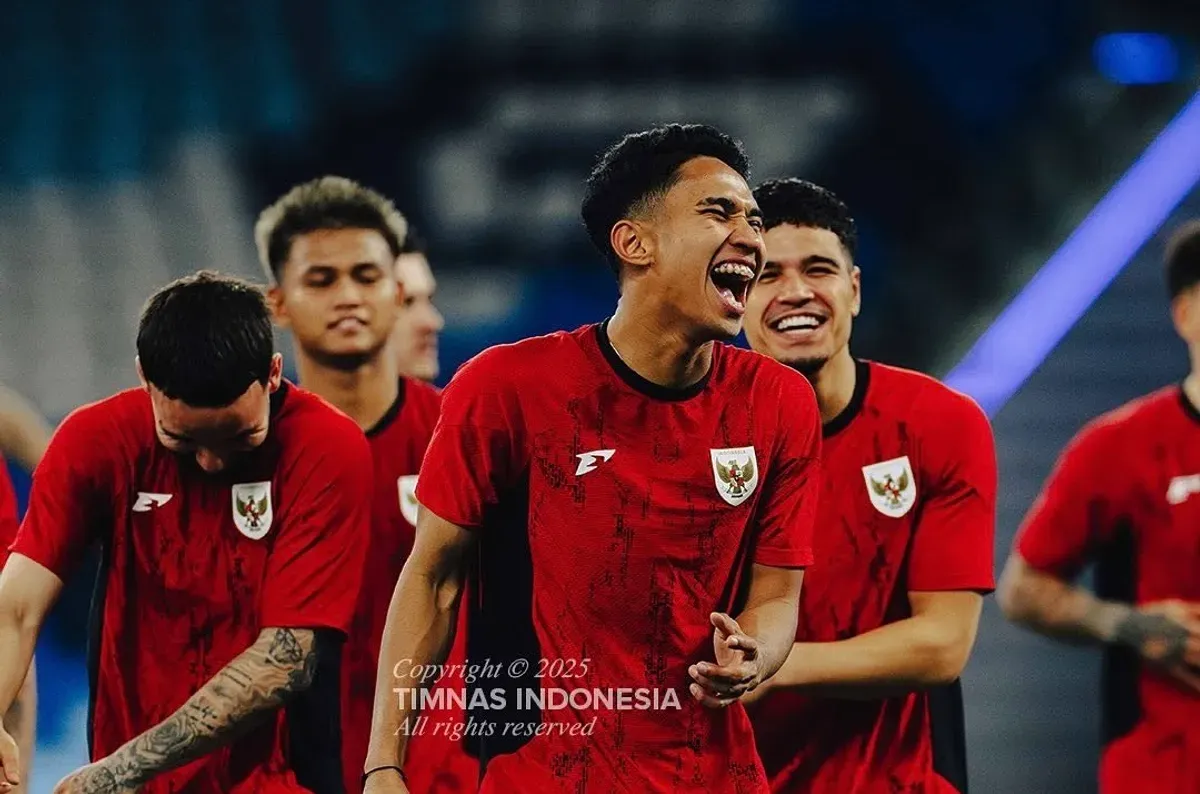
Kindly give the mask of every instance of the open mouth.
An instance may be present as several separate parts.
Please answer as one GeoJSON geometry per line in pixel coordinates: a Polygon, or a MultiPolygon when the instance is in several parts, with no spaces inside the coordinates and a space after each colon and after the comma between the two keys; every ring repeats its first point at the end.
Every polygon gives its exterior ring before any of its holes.
{"type": "Polygon", "coordinates": [[[748,295],[756,274],[754,268],[741,262],[721,262],[710,270],[710,278],[719,296],[728,309],[740,315],[745,312],[745,306],[748,295]]]}
{"type": "Polygon", "coordinates": [[[335,321],[328,326],[330,330],[351,332],[366,327],[366,322],[358,317],[349,316],[341,318],[335,321]]]}
{"type": "Polygon", "coordinates": [[[769,327],[777,333],[793,338],[804,338],[814,333],[828,321],[827,317],[811,312],[800,312],[786,315],[769,323],[769,327]]]}

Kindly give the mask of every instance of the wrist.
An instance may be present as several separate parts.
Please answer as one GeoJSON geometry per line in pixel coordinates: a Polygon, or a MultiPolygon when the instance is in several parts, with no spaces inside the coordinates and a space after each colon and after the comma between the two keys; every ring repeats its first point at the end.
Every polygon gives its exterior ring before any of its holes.
{"type": "Polygon", "coordinates": [[[365,787],[369,779],[379,776],[388,775],[399,778],[399,780],[407,786],[407,780],[399,764],[368,764],[364,765],[364,772],[361,778],[361,785],[365,787]]]}
{"type": "Polygon", "coordinates": [[[1096,601],[1088,611],[1084,624],[1099,641],[1108,644],[1139,648],[1140,644],[1131,629],[1135,622],[1138,614],[1134,608],[1125,604],[1102,601],[1096,601]]]}

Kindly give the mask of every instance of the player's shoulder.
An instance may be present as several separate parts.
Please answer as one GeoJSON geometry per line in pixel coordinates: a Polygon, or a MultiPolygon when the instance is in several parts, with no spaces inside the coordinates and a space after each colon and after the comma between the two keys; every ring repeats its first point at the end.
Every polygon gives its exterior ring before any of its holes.
{"type": "Polygon", "coordinates": [[[815,393],[808,379],[795,369],[783,364],[768,356],[752,350],[725,343],[717,343],[720,347],[720,378],[725,382],[720,385],[744,384],[758,391],[769,394],[780,388],[790,391],[799,391],[813,396],[815,401],[815,393]]]}
{"type": "Polygon", "coordinates": [[[402,379],[405,403],[425,409],[432,409],[436,411],[441,402],[441,390],[431,384],[416,378],[406,377],[402,379]]]}
{"type": "Polygon", "coordinates": [[[1072,445],[1120,444],[1130,438],[1140,440],[1155,432],[1167,417],[1173,416],[1181,407],[1183,399],[1180,388],[1174,385],[1164,387],[1126,402],[1095,417],[1084,424],[1072,439],[1072,445]]]}
{"type": "Polygon", "coordinates": [[[152,407],[148,393],[142,388],[131,388],[116,393],[108,397],[79,406],[69,413],[60,424],[55,433],[56,443],[70,445],[75,452],[85,451],[112,454],[136,454],[139,449],[157,444],[152,407]]]}
{"type": "Polygon", "coordinates": [[[503,384],[515,387],[530,380],[544,381],[548,373],[560,372],[584,362],[584,349],[590,335],[595,336],[597,325],[591,324],[569,331],[559,331],[488,347],[464,363],[451,380],[452,386],[465,382],[503,384]]]}
{"type": "Polygon", "coordinates": [[[948,420],[976,422],[990,425],[990,421],[981,406],[969,395],[928,374],[906,368],[873,361],[865,362],[869,369],[871,384],[870,400],[877,409],[884,412],[891,411],[908,421],[915,419],[931,422],[940,427],[946,426],[948,420]]]}
{"type": "Polygon", "coordinates": [[[274,429],[285,449],[310,452],[317,449],[321,450],[343,448],[348,452],[363,451],[367,449],[365,434],[353,419],[316,394],[286,380],[272,399],[279,402],[274,421],[274,429]]]}

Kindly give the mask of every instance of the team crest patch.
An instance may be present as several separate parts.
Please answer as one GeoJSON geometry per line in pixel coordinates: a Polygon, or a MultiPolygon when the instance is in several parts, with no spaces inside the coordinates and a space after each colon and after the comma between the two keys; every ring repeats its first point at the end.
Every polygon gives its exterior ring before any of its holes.
{"type": "Polygon", "coordinates": [[[897,458],[862,467],[867,487],[868,495],[873,506],[884,515],[895,518],[903,517],[915,504],[916,496],[915,481],[908,456],[897,458]]]}
{"type": "Polygon", "coordinates": [[[236,484],[232,486],[233,516],[235,524],[240,532],[250,539],[257,540],[265,536],[271,527],[273,516],[271,497],[271,480],[260,482],[236,484]]]}
{"type": "Polygon", "coordinates": [[[741,448],[711,449],[711,457],[716,488],[721,497],[730,505],[738,506],[748,499],[754,491],[758,483],[758,470],[754,447],[741,448]]]}
{"type": "Polygon", "coordinates": [[[399,502],[402,515],[411,525],[416,526],[419,505],[415,493],[418,478],[417,474],[398,477],[399,502]]]}

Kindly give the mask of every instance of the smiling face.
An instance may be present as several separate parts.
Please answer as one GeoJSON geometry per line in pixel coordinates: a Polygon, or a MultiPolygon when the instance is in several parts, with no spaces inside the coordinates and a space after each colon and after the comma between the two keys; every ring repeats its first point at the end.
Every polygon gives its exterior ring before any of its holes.
{"type": "Polygon", "coordinates": [[[761,276],[750,293],[746,315],[746,335],[753,349],[809,374],[815,373],[829,360],[840,354],[847,354],[853,321],[860,309],[860,273],[837,236],[829,230],[781,223],[765,233],[766,261],[761,276]]]}
{"type": "Polygon", "coordinates": [[[371,229],[340,228],[315,231],[295,237],[280,274],[279,285],[270,292],[277,323],[290,329],[301,351],[326,365],[342,369],[351,369],[375,358],[383,349],[397,321],[400,299],[400,289],[394,277],[394,258],[387,242],[379,232],[371,229]]]}
{"type": "Polygon", "coordinates": [[[645,267],[640,276],[652,282],[651,289],[673,314],[696,329],[698,335],[710,338],[732,338],[740,332],[750,286],[763,265],[762,219],[749,187],[741,175],[717,158],[697,157],[680,167],[677,180],[643,221],[622,221],[614,231],[614,247],[627,262],[645,267]],[[642,235],[642,253],[630,253],[619,227],[628,223],[636,235],[642,235]]]}
{"type": "Polygon", "coordinates": [[[403,304],[394,333],[401,373],[430,382],[439,375],[438,336],[444,325],[444,319],[433,301],[437,285],[426,256],[421,253],[404,253],[399,256],[396,263],[396,276],[403,288],[403,304]]]}

